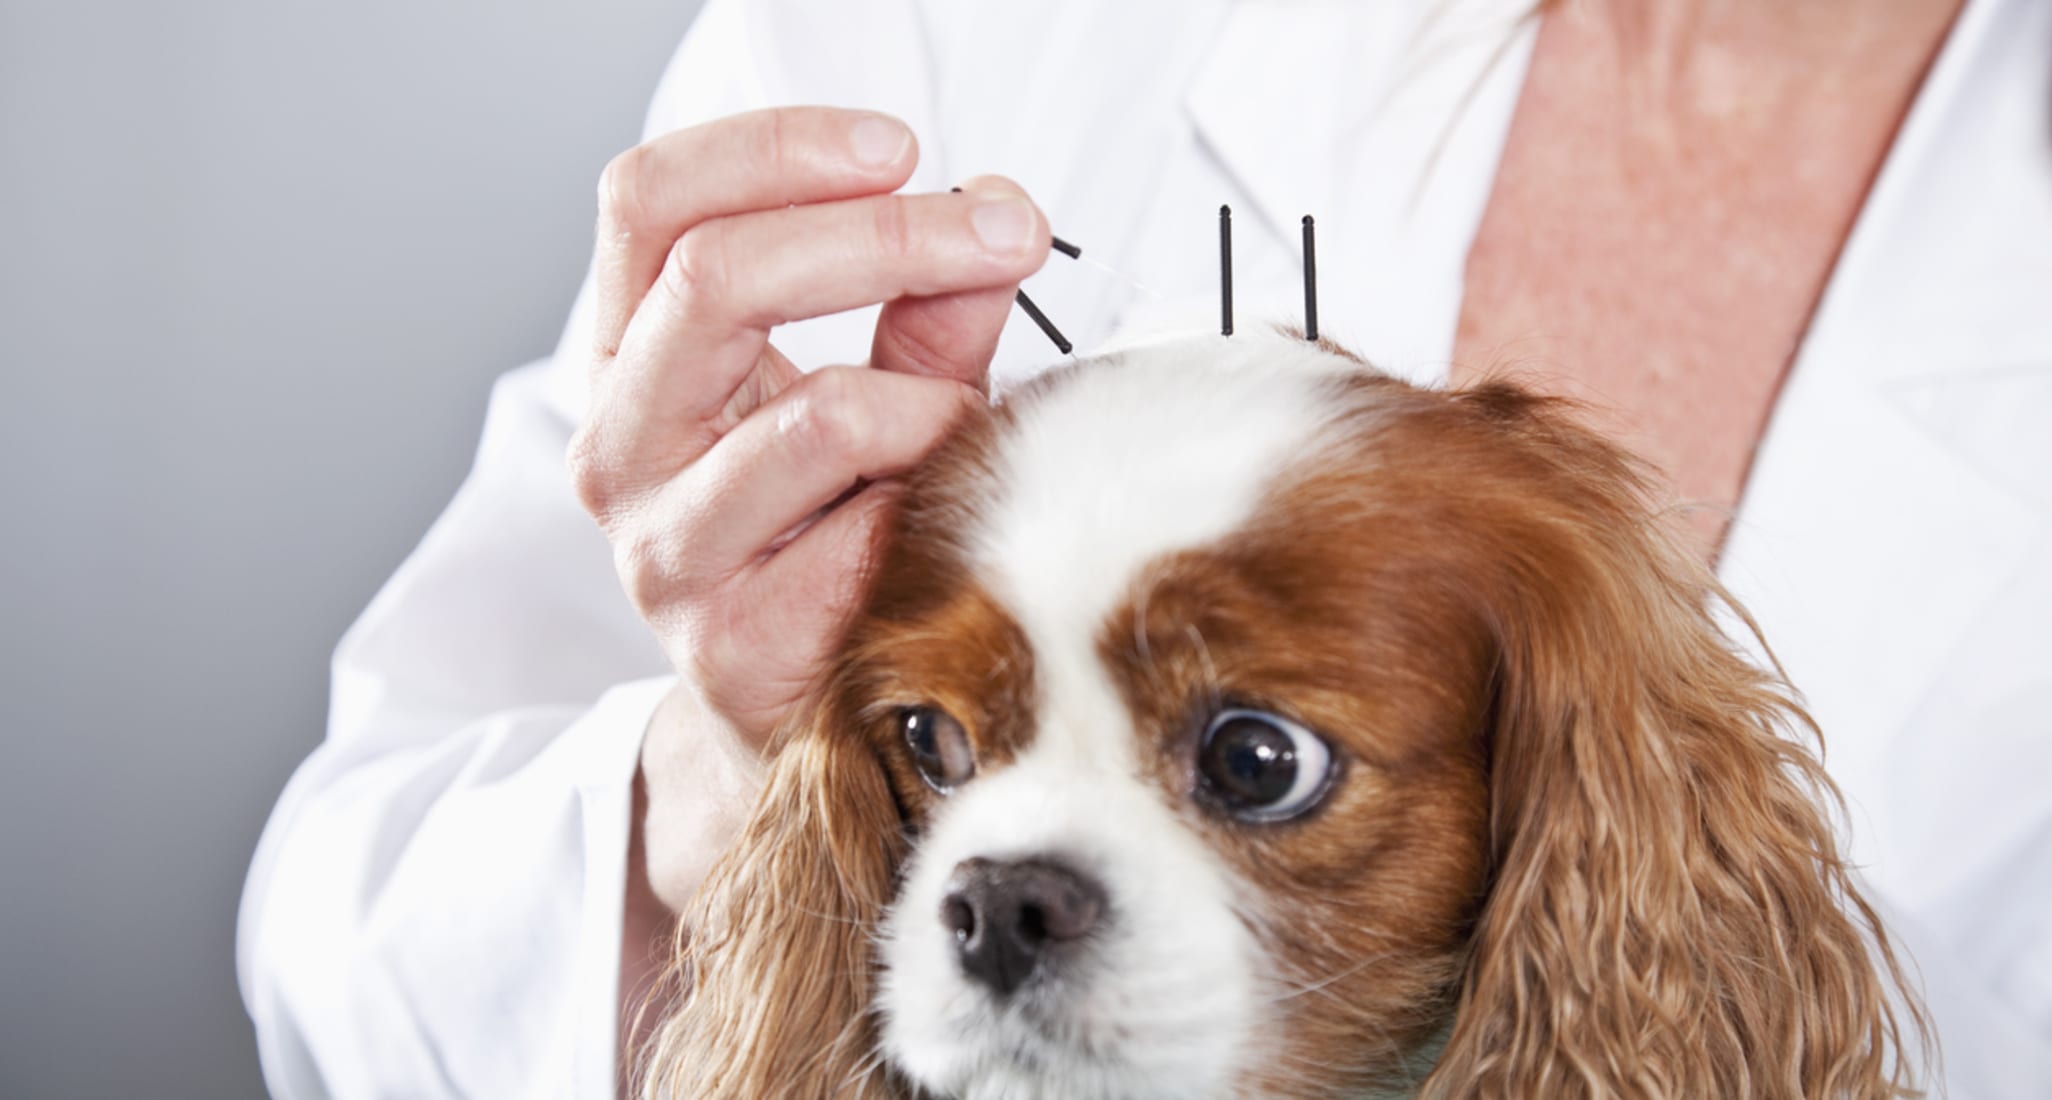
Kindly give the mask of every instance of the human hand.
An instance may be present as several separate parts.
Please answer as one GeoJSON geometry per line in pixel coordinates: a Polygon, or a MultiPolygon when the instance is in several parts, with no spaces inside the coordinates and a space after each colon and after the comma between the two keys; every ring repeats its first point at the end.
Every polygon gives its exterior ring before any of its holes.
{"type": "MultiPolygon", "coordinates": [[[[679,691],[649,732],[643,755],[653,868],[680,845],[706,846],[702,821],[667,839],[656,826],[684,786],[706,783],[708,754],[726,762],[728,802],[746,799],[748,764],[815,674],[858,597],[897,489],[893,477],[916,465],[979,396],[1016,284],[1046,260],[1047,223],[1015,184],[994,178],[971,181],[963,194],[894,195],[918,160],[911,131],[887,115],[823,108],[785,108],[733,116],[652,140],[614,159],[601,179],[589,413],[569,452],[578,497],[608,534],[625,588],[680,673],[679,691]],[[884,302],[867,367],[831,366],[804,375],[769,342],[775,324],[884,302]]],[[[691,873],[657,874],[656,891],[673,904],[691,873]]]]}

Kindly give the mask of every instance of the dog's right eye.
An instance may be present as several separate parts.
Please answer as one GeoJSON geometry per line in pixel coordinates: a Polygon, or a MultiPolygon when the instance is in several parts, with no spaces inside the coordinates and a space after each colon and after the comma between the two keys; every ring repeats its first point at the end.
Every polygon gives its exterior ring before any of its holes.
{"type": "Polygon", "coordinates": [[[1253,822],[1274,822],[1296,817],[1317,804],[1331,788],[1336,766],[1331,748],[1317,733],[1276,714],[1248,709],[1228,709],[1211,718],[1197,753],[1201,789],[1209,801],[1234,817],[1253,822]]]}
{"type": "Polygon", "coordinates": [[[959,722],[945,712],[933,707],[908,707],[900,711],[899,720],[907,746],[924,781],[937,792],[944,794],[973,775],[975,767],[973,753],[966,732],[959,722]]]}

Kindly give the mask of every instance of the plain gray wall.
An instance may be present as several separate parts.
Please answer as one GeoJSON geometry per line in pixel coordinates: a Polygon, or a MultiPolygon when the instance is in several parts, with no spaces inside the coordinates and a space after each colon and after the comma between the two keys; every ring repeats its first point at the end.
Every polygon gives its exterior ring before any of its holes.
{"type": "Polygon", "coordinates": [[[491,377],[551,349],[589,253],[595,179],[606,158],[635,141],[649,92],[700,0],[362,0],[351,2],[0,0],[0,647],[0,1096],[249,1098],[263,1092],[232,972],[233,921],[242,878],[269,805],[322,732],[328,654],[341,632],[426,528],[467,470],[491,377]]]}

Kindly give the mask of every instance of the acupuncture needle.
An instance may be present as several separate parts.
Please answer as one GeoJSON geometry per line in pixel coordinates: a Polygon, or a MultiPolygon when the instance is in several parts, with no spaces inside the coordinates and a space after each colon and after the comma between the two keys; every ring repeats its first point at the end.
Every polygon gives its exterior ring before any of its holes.
{"type": "Polygon", "coordinates": [[[1230,336],[1234,333],[1233,309],[1231,207],[1222,204],[1219,209],[1219,230],[1221,317],[1221,335],[1230,336]]]}
{"type": "MultiPolygon", "coordinates": [[[[1021,288],[1015,295],[1016,303],[1065,356],[1072,353],[1073,346],[1046,315],[1021,288]]],[[[1056,236],[1051,235],[1051,248],[1075,259],[1081,259],[1081,248],[1056,236]]],[[[950,192],[960,193],[963,188],[953,187],[950,192]]]]}
{"type": "Polygon", "coordinates": [[[1302,216],[1302,267],[1304,288],[1305,339],[1316,342],[1318,339],[1315,242],[1315,220],[1310,214],[1302,216]]]}

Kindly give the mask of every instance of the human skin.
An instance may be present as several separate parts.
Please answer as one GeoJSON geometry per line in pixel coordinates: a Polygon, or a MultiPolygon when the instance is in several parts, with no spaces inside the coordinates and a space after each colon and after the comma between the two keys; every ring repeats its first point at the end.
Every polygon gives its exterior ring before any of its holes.
{"type": "Polygon", "coordinates": [[[1481,372],[1508,366],[1532,385],[1586,401],[1595,424],[1659,467],[1706,555],[1718,550],[1782,383],[1849,231],[1907,109],[1960,6],[1960,0],[1567,0],[1544,16],[1488,205],[1469,254],[1451,378],[1458,385],[1481,372]]]}
{"type": "MultiPolygon", "coordinates": [[[[812,108],[737,116],[655,139],[615,160],[601,184],[591,416],[570,457],[580,496],[612,539],[624,584],[681,673],[647,732],[636,782],[622,957],[621,1066],[631,1066],[651,1020],[637,1012],[668,950],[657,935],[718,858],[755,800],[763,741],[811,677],[857,592],[894,494],[892,476],[916,464],[979,391],[1015,286],[1047,257],[1047,225],[1035,210],[1016,248],[984,244],[972,219],[984,197],[1023,197],[1005,180],[970,181],[967,195],[886,197],[910,176],[917,152],[902,126],[854,134],[865,114],[812,108]],[[774,323],[883,301],[868,371],[840,369],[805,378],[767,340],[774,323]]],[[[1664,469],[1707,553],[1714,556],[1789,363],[1867,190],[1961,0],[1577,0],[1547,8],[1489,203],[1470,253],[1452,377],[1457,384],[1504,364],[1523,367],[1527,385],[1590,400],[1596,421],[1664,469]]]]}
{"type": "Polygon", "coordinates": [[[984,376],[1017,283],[1044,263],[1050,243],[1046,220],[1014,183],[993,177],[967,181],[962,194],[896,195],[918,161],[913,134],[898,120],[866,112],[791,107],[739,115],[660,137],[615,158],[602,177],[594,272],[596,307],[589,352],[591,406],[567,456],[578,496],[609,537],[624,587],[680,674],[646,733],[636,778],[622,957],[623,1055],[639,1047],[635,1014],[662,956],[656,933],[704,877],[753,799],[762,744],[807,683],[857,595],[897,489],[894,477],[916,464],[983,393],[984,376]],[[805,375],[769,342],[775,324],[883,302],[867,367],[829,367],[805,375]]]}

